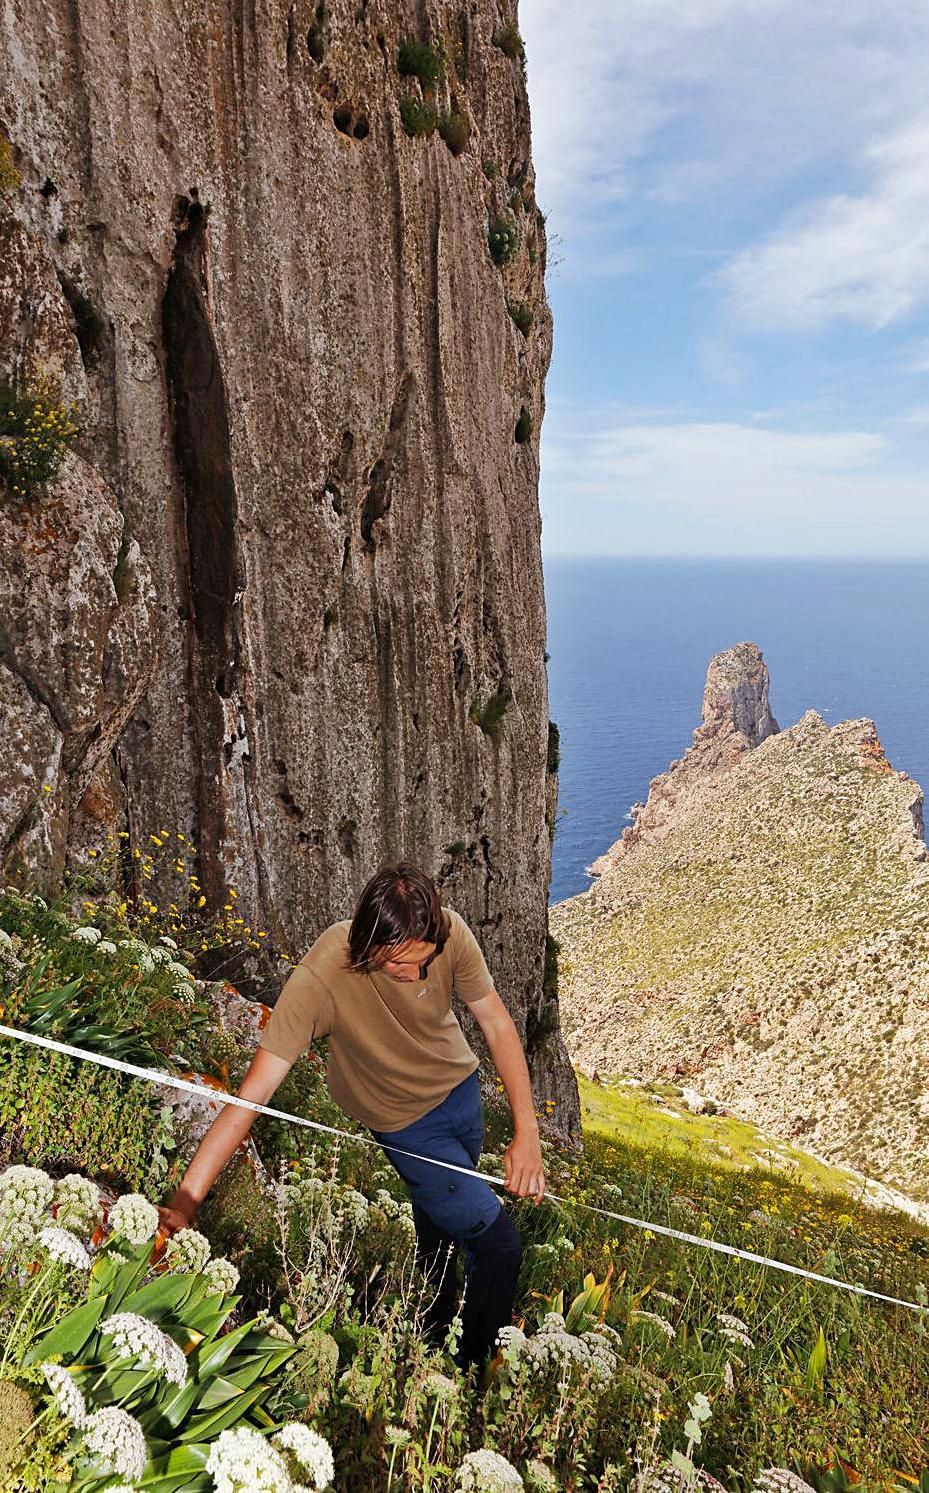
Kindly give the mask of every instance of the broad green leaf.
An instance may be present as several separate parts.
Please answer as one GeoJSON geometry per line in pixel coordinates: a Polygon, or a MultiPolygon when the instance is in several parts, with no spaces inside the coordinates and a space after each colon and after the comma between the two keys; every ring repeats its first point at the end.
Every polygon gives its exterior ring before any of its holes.
{"type": "Polygon", "coordinates": [[[155,1436],[173,1433],[189,1413],[200,1397],[203,1386],[191,1377],[183,1386],[165,1385],[159,1398],[138,1417],[147,1435],[151,1432],[155,1436]]]}
{"type": "Polygon", "coordinates": [[[72,1311],[47,1334],[34,1343],[24,1359],[25,1365],[56,1356],[67,1358],[76,1356],[84,1347],[96,1328],[105,1304],[105,1298],[96,1297],[72,1311]]]}
{"type": "Polygon", "coordinates": [[[162,1275],[135,1291],[123,1301],[121,1310],[135,1312],[145,1316],[159,1323],[166,1315],[177,1313],[190,1294],[193,1279],[188,1275],[162,1275]]]}
{"type": "Polygon", "coordinates": [[[246,1323],[212,1342],[201,1344],[192,1357],[197,1377],[201,1382],[224,1366],[231,1355],[249,1334],[251,1324],[246,1323]]]}
{"type": "Polygon", "coordinates": [[[267,1385],[262,1381],[256,1386],[240,1395],[228,1405],[215,1412],[196,1416],[182,1429],[181,1438],[183,1442],[205,1439],[214,1439],[223,1431],[243,1419],[248,1409],[267,1393],[267,1385]]]}

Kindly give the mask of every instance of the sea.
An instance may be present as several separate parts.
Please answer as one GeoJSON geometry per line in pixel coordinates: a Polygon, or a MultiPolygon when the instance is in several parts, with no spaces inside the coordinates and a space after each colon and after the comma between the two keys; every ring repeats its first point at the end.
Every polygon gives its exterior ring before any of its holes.
{"type": "Polygon", "coordinates": [[[699,721],[706,670],[712,654],[744,640],[758,644],[769,667],[771,711],[783,729],[812,707],[829,723],[865,716],[872,718],[891,764],[915,778],[929,794],[929,563],[802,560],[726,560],[576,559],[549,557],[545,562],[548,627],[550,714],[561,732],[560,809],[554,845],[551,902],[560,901],[590,887],[589,863],[620,836],[632,804],[647,797],[649,781],[684,752],[699,721]]]}

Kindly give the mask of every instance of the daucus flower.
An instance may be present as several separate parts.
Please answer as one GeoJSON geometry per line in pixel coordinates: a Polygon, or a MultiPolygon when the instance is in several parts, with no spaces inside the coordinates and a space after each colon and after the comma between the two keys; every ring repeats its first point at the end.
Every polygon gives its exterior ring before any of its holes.
{"type": "Polygon", "coordinates": [[[0,1174],[0,1215],[19,1217],[37,1217],[45,1213],[52,1202],[54,1186],[48,1174],[39,1168],[22,1165],[11,1165],[0,1174]]]}
{"type": "Polygon", "coordinates": [[[213,1479],[215,1493],[289,1493],[293,1486],[282,1454],[256,1431],[248,1427],[239,1427],[233,1430],[224,1430],[210,1448],[206,1466],[213,1479]]]}
{"type": "Polygon", "coordinates": [[[164,1263],[168,1273],[202,1272],[210,1257],[211,1247],[207,1238],[197,1230],[190,1228],[182,1228],[169,1239],[165,1250],[164,1263]]]}
{"type": "Polygon", "coordinates": [[[754,1348],[754,1343],[748,1332],[747,1326],[742,1320],[730,1313],[722,1312],[717,1315],[718,1331],[720,1335],[729,1341],[736,1342],[747,1348],[754,1348]]]}
{"type": "Polygon", "coordinates": [[[485,1448],[465,1455],[457,1473],[455,1487],[461,1493],[514,1493],[525,1488],[522,1477],[507,1459],[493,1450],[485,1448]]]}
{"type": "Polygon", "coordinates": [[[93,1229],[99,1221],[102,1213],[99,1188],[91,1180],[76,1173],[70,1173],[56,1182],[54,1188],[54,1199],[57,1221],[64,1226],[93,1229]]]}
{"type": "Polygon", "coordinates": [[[102,1335],[111,1339],[118,1357],[132,1359],[137,1366],[149,1369],[157,1376],[179,1386],[187,1380],[187,1363],[181,1348],[154,1323],[144,1316],[130,1312],[122,1312],[105,1319],[100,1329],[102,1335]]]}
{"type": "Polygon", "coordinates": [[[525,1466],[525,1476],[528,1481],[528,1487],[536,1493],[555,1493],[558,1488],[558,1482],[555,1473],[543,1463],[537,1460],[532,1460],[525,1466]]]}
{"type": "Polygon", "coordinates": [[[813,1493],[811,1486],[796,1474],[786,1469],[768,1468],[757,1473],[754,1481],[752,1493],[813,1493]]]}
{"type": "Polygon", "coordinates": [[[125,1194],[116,1201],[108,1216],[108,1225],[112,1234],[127,1241],[132,1247],[137,1247],[155,1236],[159,1222],[158,1210],[141,1194],[125,1194]]]}
{"type": "Polygon", "coordinates": [[[298,1465],[301,1473],[311,1477],[310,1486],[318,1491],[328,1488],[332,1482],[335,1474],[333,1454],[329,1443],[324,1437],[308,1426],[299,1422],[287,1422],[272,1438],[275,1445],[282,1453],[289,1454],[298,1465]]]}
{"type": "Polygon", "coordinates": [[[147,1446],[144,1434],[137,1420],[118,1406],[107,1406],[92,1413],[84,1424],[84,1436],[87,1447],[105,1471],[136,1479],[141,1478],[147,1459],[147,1446]]]}
{"type": "Polygon", "coordinates": [[[650,1323],[659,1329],[670,1342],[676,1338],[676,1331],[673,1325],[664,1318],[660,1314],[645,1310],[634,1310],[631,1314],[631,1320],[650,1323]]]}
{"type": "Polygon", "coordinates": [[[113,941],[106,939],[101,939],[96,945],[96,949],[97,953],[109,956],[117,954],[117,946],[113,941]]]}
{"type": "Polygon", "coordinates": [[[239,1282],[240,1274],[237,1268],[225,1257],[219,1257],[208,1262],[203,1271],[212,1288],[226,1294],[230,1294],[234,1292],[239,1282]]]}
{"type": "Polygon", "coordinates": [[[423,1382],[423,1390],[426,1395],[443,1403],[447,1402],[456,1397],[459,1391],[459,1386],[453,1379],[439,1372],[432,1372],[426,1376],[423,1382]]]}
{"type": "Polygon", "coordinates": [[[71,935],[72,940],[95,946],[101,939],[102,935],[100,930],[93,926],[82,926],[74,929],[71,935]]]}
{"type": "Polygon", "coordinates": [[[84,1396],[67,1369],[56,1363],[47,1362],[42,1364],[41,1368],[55,1403],[61,1415],[78,1427],[83,1426],[87,1417],[87,1409],[84,1396]]]}
{"type": "Polygon", "coordinates": [[[399,1448],[403,1447],[409,1444],[412,1439],[411,1432],[404,1427],[393,1425],[388,1425],[385,1429],[384,1436],[385,1442],[389,1445],[399,1448]]]}
{"type": "Polygon", "coordinates": [[[526,1334],[518,1327],[508,1324],[501,1327],[497,1335],[496,1341],[508,1362],[515,1363],[528,1341],[526,1334]]]}
{"type": "Polygon", "coordinates": [[[67,1229],[57,1226],[47,1226],[39,1231],[37,1238],[39,1243],[51,1259],[75,1269],[86,1270],[90,1268],[91,1262],[90,1256],[77,1236],[67,1229]]]}

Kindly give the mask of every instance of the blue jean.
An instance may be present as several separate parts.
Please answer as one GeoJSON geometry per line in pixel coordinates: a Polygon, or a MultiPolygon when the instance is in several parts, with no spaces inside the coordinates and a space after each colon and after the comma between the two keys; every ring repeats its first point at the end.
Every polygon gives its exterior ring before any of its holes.
{"type": "Polygon", "coordinates": [[[427,1339],[440,1348],[458,1305],[456,1267],[458,1244],[464,1248],[464,1296],[462,1310],[462,1336],[456,1356],[459,1366],[482,1365],[495,1350],[498,1328],[511,1321],[513,1301],[522,1253],[518,1232],[496,1194],[484,1180],[459,1174],[394,1151],[390,1145],[469,1168],[476,1167],[485,1133],[477,1070],[453,1089],[440,1104],[412,1124],[397,1131],[372,1133],[409,1189],[416,1232],[418,1263],[434,1294],[425,1310],[422,1326],[427,1339]]]}
{"type": "Polygon", "coordinates": [[[439,1230],[465,1246],[494,1222],[501,1209],[501,1202],[487,1182],[449,1171],[426,1160],[418,1160],[392,1151],[390,1143],[404,1150],[471,1169],[477,1166],[484,1135],[484,1124],[477,1070],[455,1086],[440,1104],[406,1127],[392,1132],[371,1131],[395,1169],[407,1184],[413,1206],[414,1221],[422,1214],[439,1230]]]}

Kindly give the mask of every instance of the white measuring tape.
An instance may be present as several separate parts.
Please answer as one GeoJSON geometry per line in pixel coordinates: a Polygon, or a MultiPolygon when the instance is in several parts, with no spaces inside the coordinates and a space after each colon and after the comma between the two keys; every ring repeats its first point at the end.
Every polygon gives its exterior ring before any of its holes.
{"type": "MultiPolygon", "coordinates": [[[[153,1084],[196,1095],[213,1103],[234,1106],[355,1142],[385,1149],[385,1145],[371,1137],[346,1131],[191,1081],[78,1048],[62,1042],[0,1024],[0,1035],[117,1071],[153,1084]]],[[[593,1204],[568,1200],[548,1191],[545,1195],[552,1201],[589,1211],[623,1224],[741,1260],[921,1313],[928,1311],[927,1305],[889,1295],[711,1239],[602,1208],[593,1204]]],[[[504,1188],[505,1180],[476,1170],[390,1145],[390,1151],[504,1188]]]]}

